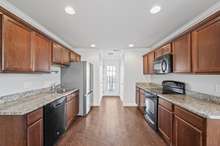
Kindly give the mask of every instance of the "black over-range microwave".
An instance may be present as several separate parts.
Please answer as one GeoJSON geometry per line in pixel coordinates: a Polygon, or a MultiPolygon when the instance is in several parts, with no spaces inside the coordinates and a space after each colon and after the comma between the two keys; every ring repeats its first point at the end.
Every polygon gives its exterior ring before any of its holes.
{"type": "Polygon", "coordinates": [[[153,64],[154,73],[159,74],[164,74],[171,73],[173,70],[173,58],[172,54],[168,54],[164,55],[160,57],[156,58],[153,64]]]}

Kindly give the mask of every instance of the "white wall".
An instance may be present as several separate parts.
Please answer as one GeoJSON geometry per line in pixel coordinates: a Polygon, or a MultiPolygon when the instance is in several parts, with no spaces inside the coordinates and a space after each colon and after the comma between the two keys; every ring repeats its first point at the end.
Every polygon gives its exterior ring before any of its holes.
{"type": "Polygon", "coordinates": [[[220,76],[218,75],[199,75],[175,74],[171,74],[167,75],[152,75],[151,81],[157,83],[162,84],[160,83],[164,80],[173,80],[185,82],[187,86],[187,89],[194,91],[195,91],[212,95],[219,96],[220,96],[220,76]]]}
{"type": "Polygon", "coordinates": [[[124,90],[123,99],[123,105],[126,106],[135,106],[135,88],[136,82],[149,82],[150,80],[150,76],[144,76],[143,73],[143,57],[142,55],[149,49],[143,48],[144,49],[138,48],[140,49],[133,49],[135,48],[131,49],[124,50],[124,71],[124,78],[123,76],[124,84],[123,82],[124,87],[123,92],[124,90]]]}
{"type": "Polygon", "coordinates": [[[58,71],[58,73],[53,73],[55,72],[50,73],[36,74],[18,74],[4,73],[0,73],[0,96],[3,96],[11,94],[18,93],[31,90],[38,89],[42,88],[49,87],[53,84],[60,84],[60,67],[53,66],[51,70],[56,71],[58,71]]]}

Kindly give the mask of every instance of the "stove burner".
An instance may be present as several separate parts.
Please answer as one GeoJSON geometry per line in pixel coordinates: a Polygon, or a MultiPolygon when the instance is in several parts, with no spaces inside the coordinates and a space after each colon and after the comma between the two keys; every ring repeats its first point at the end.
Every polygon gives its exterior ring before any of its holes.
{"type": "Polygon", "coordinates": [[[185,83],[181,82],[174,81],[168,80],[166,80],[162,82],[162,86],[163,88],[162,90],[163,94],[185,94],[185,83]]]}

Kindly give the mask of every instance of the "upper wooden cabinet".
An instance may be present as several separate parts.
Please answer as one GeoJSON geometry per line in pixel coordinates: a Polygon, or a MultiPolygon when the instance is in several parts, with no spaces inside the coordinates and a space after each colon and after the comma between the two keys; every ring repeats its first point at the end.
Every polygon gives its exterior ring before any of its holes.
{"type": "Polygon", "coordinates": [[[64,48],[62,48],[62,52],[61,56],[62,60],[61,58],[62,62],[61,64],[68,65],[70,62],[70,51],[68,49],[64,48]]]}
{"type": "Polygon", "coordinates": [[[80,62],[81,60],[81,59],[80,55],[79,55],[73,51],[70,51],[70,61],[73,62],[80,62]]]}
{"type": "Polygon", "coordinates": [[[172,53],[171,43],[168,44],[160,48],[155,50],[155,58],[157,58],[163,55],[167,54],[172,53]]]}
{"type": "Polygon", "coordinates": [[[143,56],[143,73],[146,74],[153,74],[154,72],[153,67],[153,63],[155,59],[155,55],[154,51],[151,52],[143,56]]]}
{"type": "Polygon", "coordinates": [[[1,39],[2,39],[1,44],[1,68],[3,72],[32,72],[33,70],[32,58],[31,39],[31,34],[32,30],[20,23],[4,15],[0,14],[1,22],[1,30],[2,34],[1,39]]]}
{"type": "Polygon", "coordinates": [[[34,61],[34,71],[41,72],[50,72],[51,62],[51,41],[49,40],[45,37],[39,34],[34,32],[32,35],[32,44],[34,61]]]}
{"type": "Polygon", "coordinates": [[[178,73],[190,73],[191,71],[191,37],[190,33],[187,34],[177,39],[172,43],[173,49],[173,72],[178,73]]]}
{"type": "Polygon", "coordinates": [[[61,64],[62,62],[62,48],[59,44],[55,43],[53,43],[52,54],[52,62],[56,64],[61,64]]]}
{"type": "Polygon", "coordinates": [[[77,58],[77,54],[74,52],[70,52],[70,61],[75,62],[76,62],[77,58]]]}
{"type": "Polygon", "coordinates": [[[143,72],[144,74],[148,74],[149,73],[148,64],[148,55],[144,55],[146,56],[143,56],[143,72]]]}
{"type": "Polygon", "coordinates": [[[220,71],[220,56],[219,58],[220,50],[220,39],[219,41],[220,35],[220,16],[216,17],[216,18],[201,26],[197,29],[192,32],[192,47],[193,67],[193,72],[198,73],[219,73],[220,71]]]}
{"type": "Polygon", "coordinates": [[[150,52],[148,55],[148,68],[149,74],[153,74],[154,72],[153,65],[154,59],[155,61],[155,56],[154,52],[150,52]]]}
{"type": "Polygon", "coordinates": [[[70,63],[70,53],[69,55],[70,51],[69,50],[56,43],[53,43],[53,47],[52,51],[53,53],[52,57],[53,63],[57,64],[66,65],[70,63]]]}

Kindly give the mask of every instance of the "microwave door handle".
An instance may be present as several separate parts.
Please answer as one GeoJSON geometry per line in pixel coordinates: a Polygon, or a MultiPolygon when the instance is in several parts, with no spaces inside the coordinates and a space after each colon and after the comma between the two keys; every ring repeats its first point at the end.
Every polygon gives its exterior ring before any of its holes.
{"type": "Polygon", "coordinates": [[[163,73],[167,70],[167,64],[165,60],[163,60],[161,64],[161,68],[163,73]]]}

